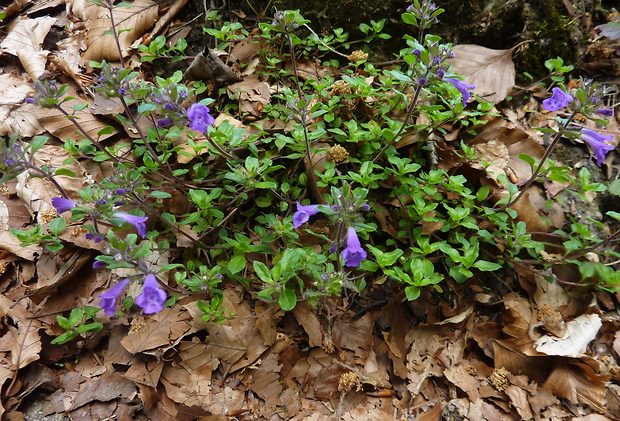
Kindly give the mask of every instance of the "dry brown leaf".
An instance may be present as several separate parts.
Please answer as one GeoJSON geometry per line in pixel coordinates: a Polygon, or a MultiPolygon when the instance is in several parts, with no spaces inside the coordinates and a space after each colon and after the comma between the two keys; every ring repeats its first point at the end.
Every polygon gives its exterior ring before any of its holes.
{"type": "Polygon", "coordinates": [[[18,57],[22,65],[32,80],[37,80],[45,71],[46,64],[49,51],[41,49],[44,39],[57,19],[47,16],[43,16],[35,19],[17,19],[11,26],[7,35],[0,45],[0,50],[9,53],[18,57]]]}
{"type": "Polygon", "coordinates": [[[456,45],[452,48],[457,57],[447,60],[453,65],[456,72],[464,76],[466,82],[475,85],[474,92],[483,98],[494,103],[499,103],[509,95],[515,83],[515,68],[511,58],[514,48],[506,50],[495,50],[476,45],[468,44],[464,45],[456,45]]]}
{"type": "Polygon", "coordinates": [[[166,308],[160,312],[147,319],[145,324],[141,326],[137,325],[135,330],[127,335],[121,342],[122,346],[131,353],[135,354],[139,352],[144,352],[155,348],[162,347],[167,348],[178,343],[183,336],[189,333],[193,330],[190,325],[191,316],[185,311],[174,310],[169,308],[166,308]]]}
{"type": "Polygon", "coordinates": [[[458,365],[444,371],[445,377],[453,384],[458,387],[466,393],[472,402],[474,402],[478,400],[480,396],[479,394],[480,382],[476,377],[471,374],[470,368],[465,365],[458,365]]]}
{"type": "Polygon", "coordinates": [[[374,325],[374,320],[370,313],[366,313],[364,316],[354,321],[348,321],[339,320],[335,322],[332,328],[332,333],[335,346],[341,349],[348,349],[354,351],[357,357],[365,358],[372,346],[372,333],[374,325]]]}
{"type": "Polygon", "coordinates": [[[39,359],[42,346],[39,333],[41,326],[41,322],[22,306],[24,302],[17,304],[0,294],[0,319],[5,327],[5,333],[0,339],[0,353],[10,353],[11,359],[12,369],[20,369],[39,359]]]}
{"type": "MultiPolygon", "coordinates": [[[[88,3],[85,7],[86,25],[88,29],[87,40],[88,48],[82,57],[83,63],[87,63],[91,60],[98,61],[106,60],[111,61],[116,61],[120,59],[119,52],[113,36],[104,32],[110,31],[112,27],[109,10],[93,3],[88,3]]],[[[132,42],[143,34],[154,25],[158,16],[158,4],[150,0],[136,0],[128,7],[114,7],[112,11],[116,29],[119,34],[118,40],[124,58],[129,54],[128,50],[132,42]]]]}
{"type": "Polygon", "coordinates": [[[523,420],[529,420],[533,418],[533,414],[530,405],[528,401],[528,393],[524,390],[518,386],[510,385],[505,391],[509,398],[513,406],[517,411],[523,420]]]}
{"type": "Polygon", "coordinates": [[[123,374],[123,377],[137,383],[146,385],[155,388],[157,387],[164,365],[163,359],[158,361],[153,359],[145,361],[139,360],[132,363],[126,373],[123,374]]]}
{"type": "Polygon", "coordinates": [[[292,310],[293,314],[308,336],[309,346],[314,347],[319,347],[323,345],[323,333],[320,322],[316,315],[315,310],[308,302],[303,302],[296,305],[296,307],[292,310]]]}
{"type": "Polygon", "coordinates": [[[258,75],[250,75],[242,81],[228,85],[227,90],[229,97],[239,100],[239,111],[243,116],[248,114],[259,118],[263,113],[264,106],[270,103],[271,97],[269,85],[264,82],[259,80],[258,75]]]}
{"type": "MultiPolygon", "coordinates": [[[[46,130],[63,141],[69,139],[82,140],[83,136],[71,119],[66,118],[58,109],[42,109],[38,108],[36,112],[40,122],[46,130]]],[[[80,111],[73,113],[73,107],[86,103],[91,105],[93,100],[80,98],[67,101],[62,104],[62,108],[67,112],[76,116],[76,120],[82,128],[95,140],[102,141],[111,137],[118,133],[117,129],[113,128],[112,132],[99,137],[98,132],[109,124],[99,117],[94,115],[90,112],[88,107],[80,111]]],[[[70,88],[67,94],[73,97],[78,97],[77,91],[70,88]]]]}
{"type": "Polygon", "coordinates": [[[558,397],[567,399],[573,403],[584,403],[591,406],[598,411],[605,412],[606,383],[610,377],[609,375],[600,376],[595,373],[590,366],[576,360],[565,358],[557,358],[550,375],[541,387],[549,390],[558,397]]]}
{"type": "Polygon", "coordinates": [[[83,383],[74,398],[72,403],[65,409],[69,411],[73,410],[93,401],[109,401],[121,397],[130,400],[135,396],[136,390],[136,385],[131,381],[122,377],[121,373],[106,373],[99,378],[83,383]]]}

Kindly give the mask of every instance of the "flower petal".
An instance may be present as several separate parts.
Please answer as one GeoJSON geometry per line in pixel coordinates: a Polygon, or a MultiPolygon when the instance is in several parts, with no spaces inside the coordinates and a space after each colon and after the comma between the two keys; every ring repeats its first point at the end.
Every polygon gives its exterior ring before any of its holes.
{"type": "Polygon", "coordinates": [[[146,275],[143,287],[143,292],[136,297],[135,303],[142,308],[145,314],[151,314],[163,310],[165,302],[167,298],[166,292],[160,288],[159,288],[157,280],[153,274],[146,275]]]}
{"type": "Polygon", "coordinates": [[[100,306],[104,311],[106,315],[113,316],[116,312],[116,303],[118,296],[122,293],[129,283],[129,279],[124,279],[109,289],[104,293],[99,295],[100,299],[100,306]]]}
{"type": "Polygon", "coordinates": [[[53,199],[52,197],[52,204],[56,209],[58,214],[60,214],[75,207],[76,207],[76,203],[70,199],[58,197],[54,197],[53,199]]]}

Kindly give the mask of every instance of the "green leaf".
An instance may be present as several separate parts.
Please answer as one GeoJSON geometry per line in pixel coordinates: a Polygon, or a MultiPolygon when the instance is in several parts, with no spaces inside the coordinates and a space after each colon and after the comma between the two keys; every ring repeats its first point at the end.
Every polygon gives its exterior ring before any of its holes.
{"type": "Polygon", "coordinates": [[[253,265],[254,269],[257,275],[263,282],[271,284],[273,281],[270,271],[264,263],[254,260],[253,265]]]}
{"type": "Polygon", "coordinates": [[[49,222],[48,228],[50,232],[57,236],[64,230],[66,226],[66,222],[64,218],[60,217],[59,217],[49,222]]]}
{"type": "Polygon", "coordinates": [[[55,171],[55,175],[58,176],[62,175],[72,177],[72,178],[76,177],[76,174],[71,170],[67,168],[60,168],[55,171]]]}
{"type": "Polygon", "coordinates": [[[288,311],[292,310],[296,306],[297,300],[296,294],[293,290],[286,288],[282,290],[282,291],[278,300],[278,303],[283,310],[288,311]]]}
{"type": "Polygon", "coordinates": [[[244,256],[240,255],[236,256],[234,256],[230,261],[228,265],[228,270],[233,274],[239,273],[241,271],[245,268],[246,264],[246,260],[244,256]]]}
{"type": "Polygon", "coordinates": [[[405,289],[405,293],[408,300],[411,301],[415,300],[420,297],[421,292],[420,289],[414,286],[407,286],[405,289]]]}
{"type": "Polygon", "coordinates": [[[154,198],[165,199],[170,198],[173,196],[167,192],[156,190],[153,191],[152,190],[149,196],[154,198]]]}
{"type": "Polygon", "coordinates": [[[482,271],[494,271],[499,270],[502,266],[496,263],[489,262],[484,260],[478,260],[471,266],[477,268],[482,271]]]}

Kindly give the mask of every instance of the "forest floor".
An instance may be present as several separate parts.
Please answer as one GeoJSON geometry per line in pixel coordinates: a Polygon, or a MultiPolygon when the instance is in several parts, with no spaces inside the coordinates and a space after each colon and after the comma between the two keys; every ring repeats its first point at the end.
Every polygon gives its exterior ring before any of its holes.
{"type": "MultiPolygon", "coordinates": [[[[65,331],[58,326],[56,315],[67,316],[73,307],[96,306],[114,274],[109,269],[92,269],[93,259],[103,248],[85,240],[75,224],[60,235],[66,246],[60,253],[45,253],[40,245],[23,246],[7,229],[37,225],[36,214],[55,213],[50,200],[59,194],[41,178],[29,177],[5,182],[0,202],[0,344],[1,418],[9,421],[44,419],[101,420],[378,420],[567,420],[600,421],[620,419],[620,295],[612,291],[580,285],[574,266],[558,264],[549,271],[565,283],[549,282],[544,272],[514,266],[460,283],[445,279],[440,289],[422,288],[419,298],[408,302],[404,290],[378,277],[369,280],[364,294],[343,293],[323,299],[317,307],[301,301],[290,312],[260,300],[233,278],[222,281],[223,305],[234,317],[222,323],[203,322],[195,299],[191,295],[155,314],[128,313],[117,318],[99,317],[103,330],[52,346],[51,341],[65,331]]],[[[90,134],[107,126],[113,112],[86,94],[94,76],[83,73],[84,63],[105,57],[105,50],[117,48],[103,41],[103,34],[83,36],[84,29],[94,29],[97,20],[59,1],[26,8],[26,2],[15,2],[0,42],[3,63],[0,82],[3,137],[18,130],[27,139],[44,133],[53,139],[37,153],[36,160],[58,166],[68,157],[61,140],[74,136],[74,127],[62,116],[24,102],[32,93],[32,75],[51,73],[71,86],[69,93],[90,106],[78,115],[90,134]]],[[[525,92],[525,105],[497,104],[486,126],[478,131],[477,142],[486,144],[486,156],[513,162],[521,151],[539,153],[546,140],[533,127],[556,127],[553,113],[543,113],[539,104],[548,92],[539,89],[525,92]]],[[[528,205],[519,215],[531,231],[548,229],[538,223],[544,217],[559,227],[572,218],[592,216],[602,222],[601,236],[617,231],[617,222],[603,216],[606,210],[618,210],[617,196],[590,194],[589,200],[576,205],[564,196],[564,206],[545,207],[546,198],[553,202],[562,188],[550,183],[530,195],[528,205]]],[[[189,36],[190,24],[175,17],[184,1],[164,10],[148,0],[135,0],[147,5],[141,16],[153,12],[148,24],[136,17],[143,41],[163,34],[173,40],[189,36]]],[[[564,140],[555,158],[576,173],[585,165],[599,183],[610,184],[618,175],[615,151],[599,169],[585,146],[564,140]]],[[[459,164],[450,153],[460,141],[473,139],[465,130],[446,128],[444,139],[437,139],[438,166],[449,171],[459,164]]],[[[257,84],[239,99],[240,108],[259,119],[270,100],[248,68],[242,83],[257,84]]],[[[62,184],[73,193],[82,186],[87,173],[96,180],[108,170],[97,162],[90,162],[77,169],[83,177],[62,184]]],[[[141,62],[133,40],[126,40],[126,47],[133,54],[124,61],[152,81],[151,65],[141,62]]],[[[114,133],[105,134],[111,143],[134,137],[127,126],[116,124],[114,133]]],[[[598,44],[608,61],[618,51],[608,44],[598,44]]],[[[329,71],[320,64],[299,61],[310,72],[329,71]]],[[[606,132],[618,133],[614,115],[606,132]]],[[[390,233],[389,220],[381,222],[383,231],[390,233]]],[[[191,59],[170,66],[186,66],[191,59]]]]}

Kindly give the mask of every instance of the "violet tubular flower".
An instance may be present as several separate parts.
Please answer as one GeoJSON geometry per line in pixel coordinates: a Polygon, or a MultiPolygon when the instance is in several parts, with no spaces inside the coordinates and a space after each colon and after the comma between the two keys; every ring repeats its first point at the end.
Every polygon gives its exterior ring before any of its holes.
{"type": "Polygon", "coordinates": [[[133,215],[123,212],[115,212],[112,216],[132,225],[135,227],[139,235],[144,238],[146,237],[146,227],[145,223],[148,219],[148,217],[142,217],[133,215]]]}
{"type": "Polygon", "coordinates": [[[586,142],[593,148],[595,157],[596,157],[598,166],[601,166],[604,160],[607,153],[616,147],[605,142],[613,140],[614,136],[612,135],[605,136],[593,130],[589,129],[583,129],[581,132],[581,138],[586,142]]]}
{"type": "Polygon", "coordinates": [[[343,250],[342,255],[345,261],[345,266],[350,267],[358,267],[361,261],[367,258],[367,252],[362,248],[356,232],[353,227],[349,227],[347,231],[347,247],[343,250]]]}
{"type": "Polygon", "coordinates": [[[559,87],[554,87],[552,90],[553,94],[552,97],[545,99],[542,104],[545,109],[549,111],[557,111],[565,107],[575,99],[569,94],[565,92],[559,87]]]}
{"type": "Polygon", "coordinates": [[[99,295],[101,298],[100,303],[100,307],[104,310],[105,314],[109,316],[113,316],[116,312],[116,302],[119,296],[125,289],[129,283],[129,279],[124,279],[109,289],[104,293],[99,295]]]}
{"type": "Polygon", "coordinates": [[[56,209],[58,214],[60,214],[68,210],[72,209],[76,207],[76,203],[70,199],[58,197],[54,197],[53,199],[52,197],[52,204],[56,209]]]}
{"type": "Polygon", "coordinates": [[[159,288],[157,280],[153,274],[148,274],[145,278],[142,293],[137,296],[135,300],[135,303],[142,308],[145,314],[151,314],[163,310],[165,302],[167,298],[166,292],[160,288],[159,288]]]}
{"type": "Polygon", "coordinates": [[[464,82],[455,78],[445,78],[445,80],[451,83],[460,92],[462,96],[463,106],[465,107],[469,98],[470,98],[471,94],[469,91],[475,88],[475,86],[464,82]]]}
{"type": "Polygon", "coordinates": [[[319,205],[308,205],[304,206],[297,202],[297,210],[294,215],[293,222],[294,228],[298,228],[309,220],[310,216],[314,215],[320,212],[317,207],[319,205]]]}
{"type": "Polygon", "coordinates": [[[208,126],[213,124],[215,120],[209,113],[209,108],[202,104],[196,103],[191,105],[186,114],[189,121],[189,125],[190,129],[203,133],[207,133],[208,126]]]}

